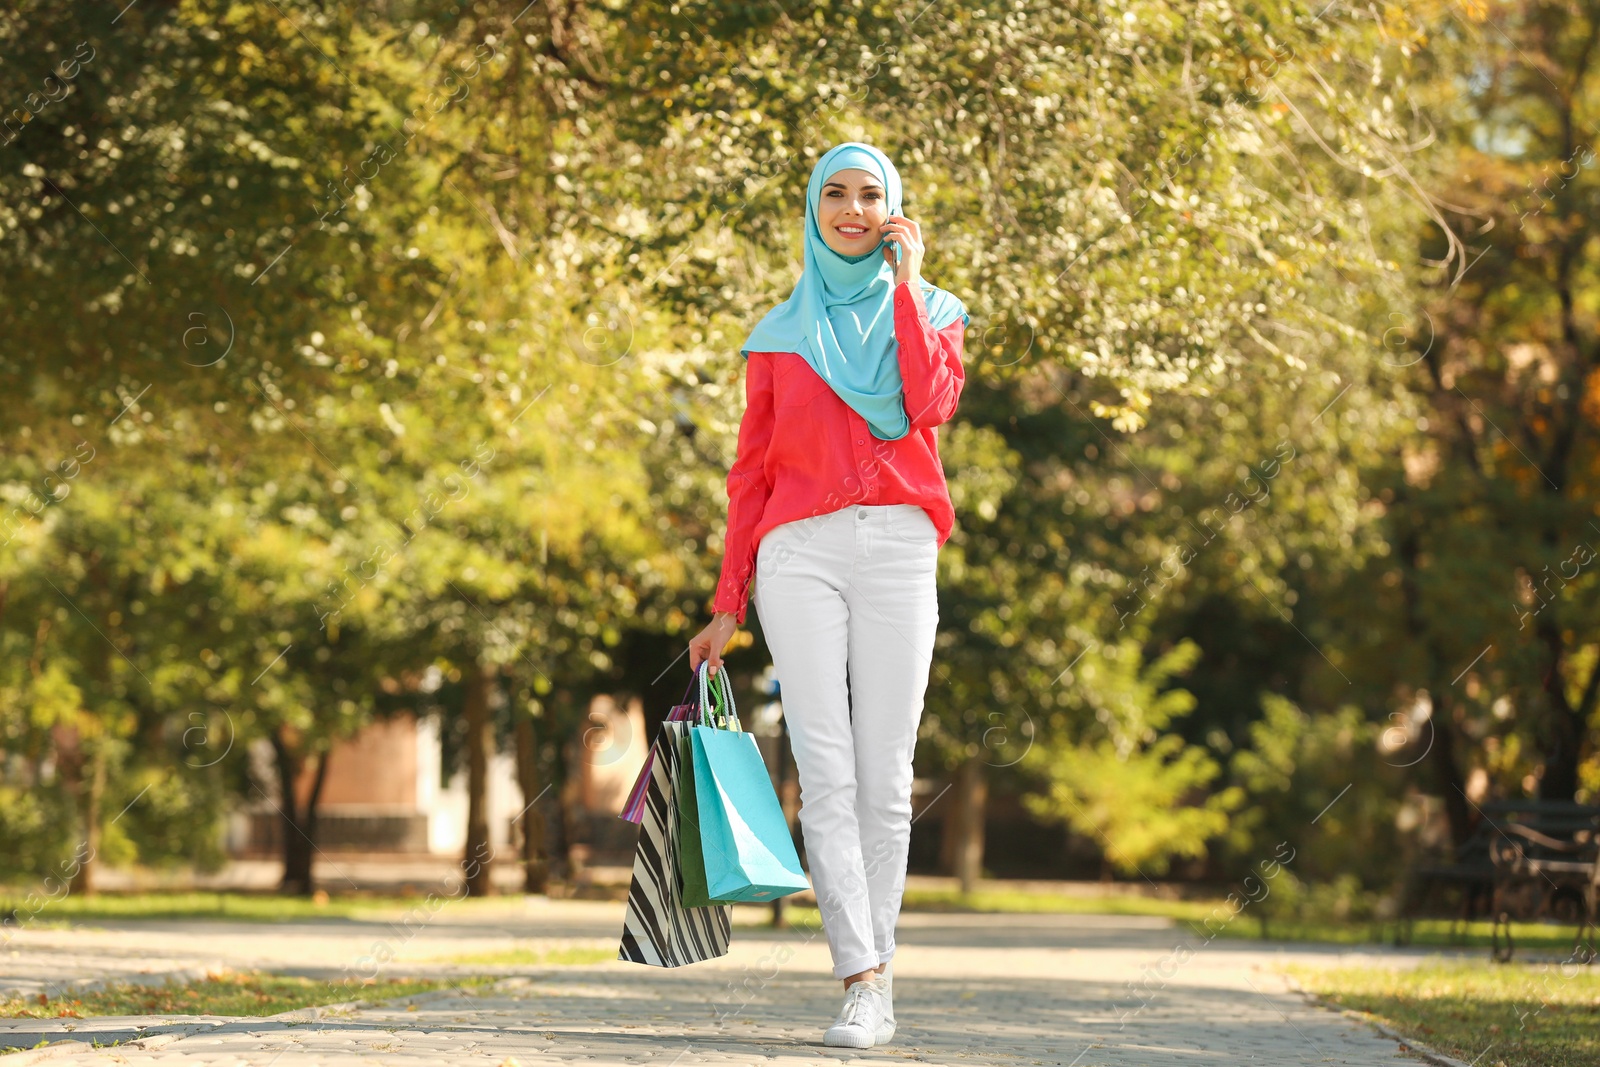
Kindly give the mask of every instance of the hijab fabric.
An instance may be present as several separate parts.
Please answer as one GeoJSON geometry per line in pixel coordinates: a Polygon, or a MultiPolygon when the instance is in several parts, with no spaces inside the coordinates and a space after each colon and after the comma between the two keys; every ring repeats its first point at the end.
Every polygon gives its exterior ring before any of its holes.
{"type": "MultiPolygon", "coordinates": [[[[845,142],[829,150],[814,166],[808,182],[804,238],[804,270],[790,297],[767,313],[740,348],[746,359],[751,352],[792,352],[800,354],[845,403],[861,415],[876,438],[895,441],[911,432],[905,406],[893,317],[894,271],[881,254],[886,239],[864,256],[844,256],[831,249],[822,238],[817,217],[824,182],[841,169],[859,169],[878,176],[884,189],[889,214],[901,214],[902,186],[896,167],[880,150],[860,142],[845,142]]],[[[942,329],[959,318],[971,321],[962,302],[950,292],[935,288],[922,293],[933,329],[942,329]]]]}

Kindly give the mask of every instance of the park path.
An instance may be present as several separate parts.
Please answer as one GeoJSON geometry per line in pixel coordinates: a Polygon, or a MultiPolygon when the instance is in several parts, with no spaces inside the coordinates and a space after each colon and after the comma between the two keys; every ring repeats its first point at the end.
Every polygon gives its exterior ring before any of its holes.
{"type": "Polygon", "coordinates": [[[1308,1006],[1273,968],[1282,962],[1416,964],[1425,951],[1342,952],[1330,947],[1216,939],[1204,944],[1164,919],[1121,916],[902,914],[896,968],[897,1037],[892,1044],[865,1050],[827,1049],[820,1038],[842,1000],[821,930],[755,928],[763,909],[738,907],[728,956],[672,971],[612,960],[579,966],[472,966],[437,962],[451,954],[578,945],[615,951],[622,903],[528,899],[446,904],[393,923],[333,920],[276,924],[150,921],[99,924],[99,929],[29,929],[15,932],[0,951],[0,990],[35,992],[108,979],[201,973],[210,966],[255,967],[322,977],[373,971],[372,960],[391,957],[385,976],[501,974],[493,987],[450,989],[387,1005],[269,1018],[196,1018],[0,1020],[0,1047],[27,1048],[46,1038],[80,1043],[6,1055],[0,1063],[274,1067],[481,1063],[494,1067],[540,1064],[809,1064],[821,1059],[905,1060],[937,1064],[1186,1067],[1243,1064],[1417,1064],[1392,1041],[1339,1014],[1308,1006]]]}

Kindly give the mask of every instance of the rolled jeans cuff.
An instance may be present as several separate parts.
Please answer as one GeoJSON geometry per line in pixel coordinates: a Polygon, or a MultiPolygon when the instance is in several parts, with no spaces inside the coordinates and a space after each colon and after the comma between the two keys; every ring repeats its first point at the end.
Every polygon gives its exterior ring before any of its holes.
{"type": "Polygon", "coordinates": [[[869,970],[876,968],[881,961],[876,953],[846,960],[842,963],[835,964],[833,968],[834,977],[841,979],[869,970]]]}

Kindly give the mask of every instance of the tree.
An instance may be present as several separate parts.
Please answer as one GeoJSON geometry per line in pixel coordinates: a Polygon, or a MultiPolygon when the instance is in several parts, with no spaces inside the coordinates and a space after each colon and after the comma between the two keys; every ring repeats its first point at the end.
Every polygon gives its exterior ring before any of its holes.
{"type": "Polygon", "coordinates": [[[1454,164],[1437,178],[1444,213],[1426,236],[1422,277],[1429,287],[1418,303],[1404,385],[1427,414],[1417,419],[1405,471],[1384,489],[1407,565],[1406,585],[1422,635],[1437,647],[1438,670],[1428,676],[1441,748],[1449,752],[1460,729],[1498,733],[1509,718],[1538,763],[1505,770],[1512,790],[1531,774],[1541,798],[1571,800],[1583,786],[1583,768],[1595,755],[1595,717],[1600,700],[1598,584],[1591,565],[1600,532],[1595,523],[1600,340],[1583,296],[1596,271],[1594,218],[1600,199],[1586,133],[1595,119],[1600,18],[1557,4],[1509,3],[1474,9],[1441,27],[1435,109],[1454,164]],[[1490,710],[1502,697],[1512,714],[1490,710]]]}
{"type": "Polygon", "coordinates": [[[1193,695],[1184,690],[1163,688],[1168,679],[1191,668],[1201,652],[1193,642],[1182,642],[1146,666],[1138,639],[1130,638],[1089,651],[1073,670],[1073,694],[1098,725],[1074,728],[1061,717],[1047,725],[1021,762],[1044,780],[1041,793],[1024,798],[1028,810],[1092,838],[1103,849],[1106,878],[1113,868],[1126,875],[1165,874],[1173,857],[1204,858],[1207,840],[1220,836],[1245,797],[1242,789],[1231,787],[1205,794],[1222,769],[1201,747],[1188,745],[1168,727],[1195,707],[1193,695]]]}

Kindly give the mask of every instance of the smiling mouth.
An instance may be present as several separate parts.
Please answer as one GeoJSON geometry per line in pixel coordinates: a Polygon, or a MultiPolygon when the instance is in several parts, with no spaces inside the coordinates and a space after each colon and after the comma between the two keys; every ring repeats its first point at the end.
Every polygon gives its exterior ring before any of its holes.
{"type": "Polygon", "coordinates": [[[864,236],[868,233],[868,228],[844,225],[834,227],[838,232],[845,236],[854,238],[864,236]]]}

